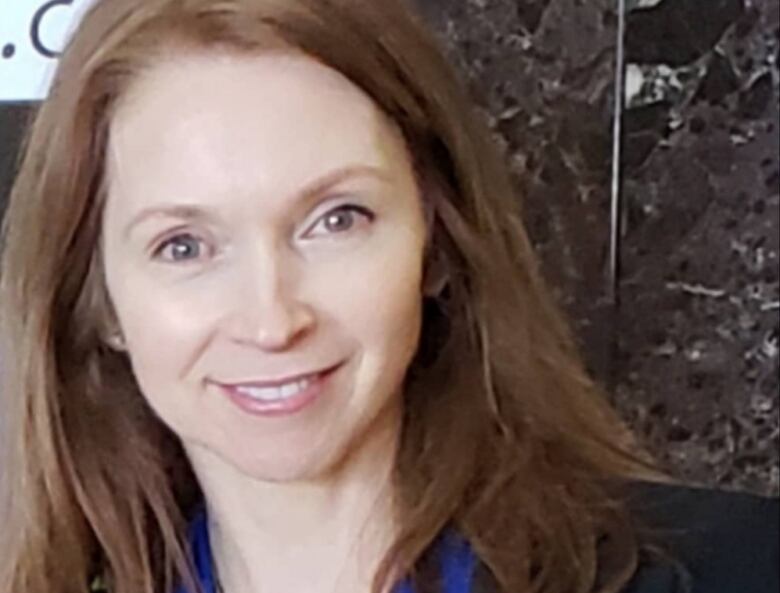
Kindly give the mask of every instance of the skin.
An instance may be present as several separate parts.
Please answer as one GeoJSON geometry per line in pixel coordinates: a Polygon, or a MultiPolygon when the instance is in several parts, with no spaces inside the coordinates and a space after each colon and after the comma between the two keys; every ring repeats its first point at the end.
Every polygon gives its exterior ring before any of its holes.
{"type": "Polygon", "coordinates": [[[395,529],[387,486],[399,435],[402,381],[420,338],[422,294],[421,283],[427,218],[402,136],[364,93],[335,71],[301,54],[276,52],[255,56],[182,52],[140,75],[112,119],[108,156],[108,194],[103,216],[101,244],[106,285],[139,387],[158,417],[180,437],[206,497],[216,562],[226,592],[366,593],[376,563],[395,529]],[[217,383],[265,380],[318,370],[342,362],[327,391],[310,407],[290,417],[270,418],[247,414],[228,399],[217,383]],[[375,173],[354,173],[301,199],[302,189],[346,167],[372,167],[375,173]],[[348,203],[368,209],[372,216],[337,209],[348,203]],[[169,210],[185,204],[188,212],[169,210]]]}

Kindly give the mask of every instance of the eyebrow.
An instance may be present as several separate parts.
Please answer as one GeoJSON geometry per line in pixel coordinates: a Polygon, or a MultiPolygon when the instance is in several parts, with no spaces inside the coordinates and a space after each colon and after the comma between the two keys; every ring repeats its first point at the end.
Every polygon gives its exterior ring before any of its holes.
{"type": "MultiPolygon", "coordinates": [[[[367,165],[350,165],[332,171],[306,184],[301,190],[297,191],[293,199],[297,202],[304,202],[327,191],[327,190],[352,177],[369,176],[389,183],[392,179],[387,171],[378,167],[367,165]]],[[[210,219],[209,213],[200,206],[192,204],[171,204],[144,208],[134,216],[126,226],[122,235],[126,239],[134,228],[141,223],[151,218],[162,217],[177,218],[190,221],[210,219]]]]}

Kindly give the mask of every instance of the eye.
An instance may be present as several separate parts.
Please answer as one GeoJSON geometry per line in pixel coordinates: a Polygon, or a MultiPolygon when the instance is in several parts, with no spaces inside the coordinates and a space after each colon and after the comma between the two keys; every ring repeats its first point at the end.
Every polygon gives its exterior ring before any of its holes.
{"type": "Polygon", "coordinates": [[[324,226],[328,234],[338,234],[347,232],[351,230],[355,224],[355,214],[362,216],[369,222],[374,221],[375,215],[371,210],[364,207],[353,204],[346,204],[333,209],[318,220],[318,224],[313,227],[315,229],[321,224],[324,226]]]}
{"type": "Polygon", "coordinates": [[[154,251],[153,257],[171,262],[178,262],[196,260],[200,258],[203,250],[203,240],[190,233],[180,233],[162,242],[154,251]]]}

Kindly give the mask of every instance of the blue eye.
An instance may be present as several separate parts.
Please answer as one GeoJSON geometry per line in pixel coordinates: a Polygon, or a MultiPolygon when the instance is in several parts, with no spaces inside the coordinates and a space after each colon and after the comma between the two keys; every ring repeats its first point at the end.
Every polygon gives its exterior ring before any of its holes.
{"type": "Polygon", "coordinates": [[[162,257],[168,261],[176,262],[193,260],[199,258],[201,254],[201,247],[204,242],[190,233],[181,233],[170,238],[163,242],[154,252],[154,257],[162,257]]]}
{"type": "Polygon", "coordinates": [[[333,209],[327,213],[320,219],[326,228],[329,234],[338,234],[347,232],[351,230],[355,223],[354,216],[356,213],[362,216],[369,222],[373,221],[375,217],[374,213],[366,208],[352,204],[346,204],[333,209]]]}

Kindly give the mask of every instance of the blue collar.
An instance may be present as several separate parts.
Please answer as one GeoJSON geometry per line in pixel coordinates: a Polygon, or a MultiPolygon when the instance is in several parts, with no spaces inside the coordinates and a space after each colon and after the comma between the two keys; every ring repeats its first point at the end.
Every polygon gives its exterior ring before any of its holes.
{"type": "MultiPolygon", "coordinates": [[[[437,540],[437,544],[442,573],[443,593],[469,593],[471,589],[472,578],[476,562],[476,559],[468,543],[455,532],[450,530],[444,532],[444,536],[437,540]]],[[[198,577],[205,593],[217,593],[212,572],[213,565],[205,510],[201,506],[190,526],[189,539],[194,562],[198,577]]],[[[409,579],[404,579],[396,587],[392,593],[415,593],[409,579]]],[[[181,586],[175,593],[189,593],[181,586]]]]}

